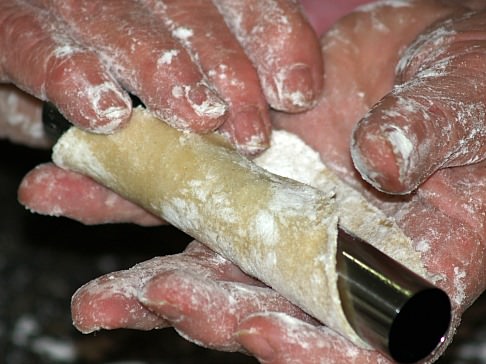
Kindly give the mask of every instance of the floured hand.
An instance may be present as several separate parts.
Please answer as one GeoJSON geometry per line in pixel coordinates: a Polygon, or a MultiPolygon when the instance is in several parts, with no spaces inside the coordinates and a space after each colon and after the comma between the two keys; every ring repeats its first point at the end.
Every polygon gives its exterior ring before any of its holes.
{"type": "MultiPolygon", "coordinates": [[[[270,131],[269,107],[293,113],[314,106],[322,89],[322,58],[317,38],[295,3],[289,0],[253,1],[132,1],[69,1],[41,0],[31,1],[7,0],[0,3],[0,82],[12,83],[0,86],[0,136],[28,145],[45,147],[51,145],[41,126],[41,101],[50,100],[75,125],[96,133],[111,133],[122,127],[131,115],[131,102],[127,91],[137,95],[151,111],[176,127],[201,132],[217,129],[224,134],[245,154],[256,154],[268,146],[270,131]]],[[[153,217],[139,218],[140,211],[126,202],[113,208],[105,204],[90,204],[76,196],[62,193],[74,187],[59,182],[76,180],[76,190],[91,190],[93,198],[111,202],[121,200],[99,187],[94,188],[91,183],[65,172],[41,166],[30,173],[20,191],[20,200],[34,210],[52,215],[65,215],[85,223],[134,221],[145,224],[147,218],[152,224],[153,217]]]]}
{"type": "MultiPolygon", "coordinates": [[[[455,326],[463,310],[484,290],[484,260],[483,223],[479,216],[484,215],[484,198],[478,182],[482,180],[482,165],[443,170],[437,173],[411,197],[392,199],[366,188],[354,172],[348,151],[351,133],[354,126],[367,110],[393,87],[394,69],[399,59],[400,51],[432,22],[461,9],[445,7],[437,2],[423,2],[412,8],[402,1],[386,6],[368,7],[342,20],[322,41],[326,63],[326,88],[324,97],[315,110],[299,115],[275,115],[276,123],[281,127],[294,131],[320,152],[323,160],[349,182],[361,189],[379,206],[396,218],[406,233],[413,239],[416,249],[421,252],[427,269],[439,278],[437,283],[447,291],[453,300],[455,326]]],[[[316,363],[325,358],[326,362],[341,362],[372,363],[386,360],[376,353],[361,351],[326,329],[279,314],[258,313],[259,303],[238,298],[236,306],[221,305],[220,315],[230,315],[237,323],[236,334],[225,341],[205,342],[198,333],[203,322],[205,330],[219,327],[208,327],[207,316],[186,310],[185,315],[173,311],[165,302],[167,293],[181,282],[166,276],[166,267],[171,258],[180,263],[180,257],[176,256],[146,264],[160,264],[161,269],[139,269],[113,275],[108,285],[102,286],[104,304],[93,309],[91,292],[97,292],[99,281],[85,286],[75,298],[75,320],[82,329],[88,331],[102,326],[110,328],[127,326],[148,329],[169,324],[177,326],[182,321],[181,333],[203,345],[226,350],[242,348],[234,344],[234,340],[265,363],[316,363]],[[110,305],[111,300],[119,297],[118,284],[134,287],[122,279],[127,273],[137,278],[136,289],[130,290],[129,301],[151,309],[131,320],[131,313],[119,310],[119,305],[110,305]],[[158,313],[166,322],[151,323],[156,317],[144,315],[158,313]],[[114,319],[107,325],[103,324],[102,313],[114,319]],[[97,310],[98,316],[91,315],[97,310]]],[[[206,275],[202,281],[184,271],[187,292],[221,281],[221,276],[206,275]]],[[[179,263],[174,266],[174,275],[185,269],[179,263]]],[[[239,275],[228,279],[240,282],[246,279],[239,275]]],[[[254,297],[252,287],[248,286],[248,297],[254,297]]],[[[279,307],[281,311],[295,315],[290,309],[279,307]]]]}
{"type": "MultiPolygon", "coordinates": [[[[353,129],[369,108],[393,87],[395,66],[399,61],[400,51],[418,34],[435,20],[444,16],[448,17],[463,11],[453,5],[446,9],[438,2],[419,2],[411,8],[401,1],[384,6],[368,6],[344,19],[326,35],[323,45],[326,68],[326,87],[323,100],[314,110],[292,117],[282,114],[276,115],[275,120],[280,127],[291,130],[300,136],[321,153],[323,160],[343,178],[367,195],[371,201],[395,218],[406,234],[412,238],[416,250],[420,252],[427,269],[439,278],[437,284],[448,292],[452,299],[454,310],[452,333],[459,322],[460,315],[484,290],[486,282],[484,275],[486,253],[485,249],[483,216],[486,197],[481,187],[485,172],[484,163],[438,171],[412,195],[404,197],[392,197],[378,193],[362,182],[354,169],[348,150],[353,129]]],[[[252,317],[241,324],[251,333],[241,341],[246,348],[267,363],[302,363],[327,362],[377,362],[376,357],[370,361],[363,353],[345,344],[334,344],[320,329],[277,315],[260,314],[252,317]],[[352,360],[343,355],[355,355],[352,360]]],[[[450,98],[454,100],[454,93],[452,89],[450,98]]],[[[388,110],[382,106],[383,114],[388,110]]],[[[467,88],[465,92],[475,92],[467,88]]],[[[371,155],[376,158],[381,155],[371,155]]]]}
{"type": "Polygon", "coordinates": [[[271,311],[286,312],[306,322],[315,321],[274,291],[242,273],[236,266],[199,243],[193,241],[182,254],[153,259],[137,265],[129,270],[117,272],[101,277],[78,290],[72,300],[72,310],[76,327],[83,332],[91,332],[100,328],[111,329],[123,327],[147,330],[169,326],[173,326],[183,335],[205,346],[222,350],[234,351],[240,348],[235,335],[239,322],[250,314],[256,312],[271,311]]]}
{"type": "Polygon", "coordinates": [[[483,96],[486,92],[486,11],[462,13],[458,11],[451,17],[434,25],[423,33],[402,53],[396,69],[395,86],[358,124],[353,136],[352,149],[354,163],[364,178],[376,188],[389,193],[405,194],[414,190],[438,169],[477,163],[486,158],[485,137],[486,103],[483,96]]]}
{"type": "Polygon", "coordinates": [[[244,274],[236,266],[197,242],[192,242],[183,253],[171,256],[158,257],[139,264],[128,270],[108,274],[88,283],[77,291],[72,300],[72,313],[75,326],[85,334],[101,329],[128,328],[142,330],[160,329],[170,326],[175,328],[183,337],[205,347],[219,350],[250,352],[264,362],[281,363],[318,363],[322,358],[326,358],[326,363],[374,363],[386,360],[378,353],[356,348],[345,339],[325,327],[321,326],[312,318],[290,303],[276,292],[244,274]]]}
{"type": "Polygon", "coordinates": [[[149,109],[175,127],[200,132],[221,128],[241,150],[247,153],[256,153],[267,147],[270,130],[269,107],[289,112],[301,111],[313,106],[322,90],[322,61],[317,38],[294,2],[286,0],[256,1],[140,1],[72,1],[40,0],[32,1],[6,0],[0,4],[0,48],[3,56],[0,60],[0,82],[10,82],[39,99],[52,101],[66,117],[76,125],[97,133],[111,133],[124,125],[130,117],[131,105],[127,91],[137,95],[149,109]]]}
{"type": "MultiPolygon", "coordinates": [[[[319,96],[322,85],[322,56],[313,36],[293,7],[282,1],[271,1],[266,4],[272,9],[255,8],[261,13],[253,14],[258,21],[249,21],[247,26],[267,26],[269,31],[245,42],[246,46],[254,48],[251,52],[255,65],[262,64],[257,70],[259,79],[265,78],[266,90],[265,95],[272,107],[290,111],[297,111],[313,105],[319,96]],[[296,72],[300,81],[280,84],[276,72],[291,67],[299,58],[302,66],[308,63],[311,74],[310,79],[303,77],[302,70],[296,72]],[[284,15],[289,12],[290,30],[272,22],[274,12],[284,15]],[[300,106],[294,105],[288,100],[291,95],[301,95],[295,99],[305,103],[300,106]],[[272,54],[273,63],[268,63],[266,57],[272,54]],[[288,35],[282,37],[282,31],[288,35]]],[[[223,53],[206,51],[215,41],[224,42],[225,47],[236,47],[230,34],[218,34],[217,29],[200,37],[194,34],[195,52],[204,52],[198,59],[207,63],[203,72],[233,107],[229,109],[230,117],[220,128],[244,153],[256,153],[267,146],[269,135],[269,125],[266,102],[262,97],[255,71],[239,50],[215,48],[223,53]],[[262,119],[252,117],[254,107],[250,104],[255,104],[262,119]],[[219,36],[209,42],[206,38],[215,32],[219,36]],[[223,61],[235,69],[224,67],[223,61]]],[[[56,216],[66,216],[87,224],[114,222],[134,222],[145,225],[155,224],[157,219],[102,187],[85,178],[49,165],[41,165],[28,174],[19,189],[19,201],[35,212],[56,216]]],[[[0,86],[0,94],[8,101],[20,102],[25,106],[20,110],[10,103],[0,104],[0,135],[16,141],[38,146],[48,146],[49,142],[44,134],[40,120],[40,102],[10,85],[0,86]]],[[[72,84],[65,80],[54,88],[63,87],[60,101],[42,92],[48,90],[49,74],[42,73],[34,85],[19,83],[20,87],[41,98],[53,101],[78,126],[101,132],[104,127],[93,102],[99,103],[103,94],[95,94],[87,91],[99,84],[72,84]],[[85,92],[76,92],[75,87],[84,88],[85,92]],[[71,108],[70,113],[62,108],[71,108]],[[71,94],[76,94],[73,101],[71,94]]],[[[73,68],[71,77],[84,77],[96,72],[109,75],[116,70],[107,67],[105,58],[101,57],[97,62],[86,64],[88,57],[96,56],[90,51],[74,48],[72,53],[61,54],[67,60],[59,65],[81,62],[87,70],[73,68]]],[[[344,14],[355,3],[364,1],[357,0],[340,8],[331,1],[315,3],[311,1],[304,1],[306,12],[312,15],[327,14],[323,20],[318,16],[313,22],[316,30],[327,27],[339,16],[344,14]],[[322,11],[329,7],[330,12],[322,11]]],[[[27,12],[18,28],[21,32],[24,27],[43,27],[35,8],[16,1],[5,2],[4,21],[15,21],[17,15],[27,12]]],[[[137,92],[123,80],[128,69],[104,84],[115,90],[119,84],[140,96],[150,108],[151,103],[142,97],[145,92],[151,97],[154,87],[168,87],[162,80],[167,70],[158,75],[160,83],[139,84],[143,91],[137,92]]],[[[66,48],[77,39],[57,39],[54,27],[49,27],[45,32],[40,32],[51,49],[50,57],[57,57],[55,50],[66,48]]],[[[12,59],[5,59],[10,63],[11,71],[5,66],[5,77],[11,78],[10,73],[25,77],[23,70],[28,66],[14,63],[12,59]]],[[[196,65],[174,59],[174,67],[193,69],[196,65]]],[[[232,5],[224,5],[230,14],[231,6],[251,6],[250,2],[236,2],[232,5]]],[[[132,58],[134,70],[142,70],[140,62],[132,58]]],[[[39,1],[35,4],[49,8],[50,1],[39,1]]],[[[113,107],[114,103],[105,101],[101,105],[113,107]]],[[[123,100],[126,95],[110,93],[111,97],[120,96],[123,100]]],[[[143,67],[144,76],[149,77],[151,73],[143,67]]],[[[127,45],[119,44],[121,50],[127,51],[127,45]]],[[[119,37],[115,44],[122,42],[125,38],[119,37]]],[[[151,107],[156,112],[158,107],[164,107],[160,105],[151,107]]],[[[247,37],[239,35],[241,43],[247,37]]],[[[68,11],[70,7],[66,4],[63,11],[68,11]]],[[[122,125],[128,115],[119,121],[122,125]]],[[[178,112],[173,104],[171,111],[178,112]]],[[[19,46],[19,51],[28,52],[19,46]]],[[[43,59],[37,56],[36,63],[43,59]]],[[[184,26],[180,25],[178,29],[183,30],[184,26]]],[[[186,24],[188,29],[194,25],[186,24]]]]}

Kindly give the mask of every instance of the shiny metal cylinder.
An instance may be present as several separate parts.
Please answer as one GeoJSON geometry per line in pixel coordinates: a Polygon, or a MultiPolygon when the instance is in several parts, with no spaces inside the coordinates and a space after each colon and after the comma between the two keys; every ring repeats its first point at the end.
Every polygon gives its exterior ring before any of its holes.
{"type": "Polygon", "coordinates": [[[429,357],[443,342],[451,321],[451,303],[446,293],[364,241],[339,228],[338,237],[338,251],[337,258],[338,286],[345,315],[357,334],[365,341],[391,359],[400,363],[415,363],[429,357]]]}

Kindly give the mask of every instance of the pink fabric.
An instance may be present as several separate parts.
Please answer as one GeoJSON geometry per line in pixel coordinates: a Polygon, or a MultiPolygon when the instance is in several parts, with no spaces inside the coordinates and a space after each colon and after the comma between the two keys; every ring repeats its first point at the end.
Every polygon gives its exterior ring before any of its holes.
{"type": "Polygon", "coordinates": [[[300,0],[312,25],[318,34],[321,34],[327,30],[336,20],[352,11],[355,8],[360,5],[372,2],[372,0],[346,0],[342,1],[330,0],[300,0]]]}

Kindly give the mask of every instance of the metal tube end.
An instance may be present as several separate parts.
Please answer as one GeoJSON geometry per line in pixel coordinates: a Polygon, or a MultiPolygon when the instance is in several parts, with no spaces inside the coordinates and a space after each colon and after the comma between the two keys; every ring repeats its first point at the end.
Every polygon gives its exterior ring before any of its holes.
{"type": "Polygon", "coordinates": [[[69,121],[63,116],[53,103],[49,102],[43,102],[42,117],[43,127],[46,134],[51,140],[56,141],[64,132],[68,130],[71,125],[69,121]]]}
{"type": "Polygon", "coordinates": [[[414,363],[427,357],[431,354],[444,342],[451,318],[451,306],[448,296],[441,290],[437,288],[431,288],[417,293],[408,300],[401,308],[397,314],[390,329],[388,347],[391,357],[399,362],[406,363],[414,363]]]}
{"type": "Polygon", "coordinates": [[[338,285],[345,315],[353,328],[362,339],[391,359],[400,363],[415,363],[428,357],[443,343],[451,322],[451,303],[446,293],[366,242],[340,228],[338,234],[338,253],[337,257],[338,285]]]}

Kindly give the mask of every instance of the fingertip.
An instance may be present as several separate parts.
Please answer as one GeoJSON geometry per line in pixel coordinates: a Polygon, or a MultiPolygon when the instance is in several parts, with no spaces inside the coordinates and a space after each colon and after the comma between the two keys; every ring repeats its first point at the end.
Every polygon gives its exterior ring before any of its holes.
{"type": "Polygon", "coordinates": [[[169,280],[166,274],[159,274],[159,275],[149,280],[144,286],[139,294],[139,300],[144,306],[148,307],[151,311],[156,313],[172,323],[173,324],[177,323],[183,320],[185,316],[183,305],[179,305],[176,292],[174,295],[174,287],[169,284],[169,280]]]}
{"type": "Polygon", "coordinates": [[[93,133],[102,134],[110,134],[120,129],[127,124],[131,116],[132,109],[131,100],[127,93],[114,83],[110,82],[93,85],[86,85],[78,92],[81,97],[68,100],[64,99],[59,100],[55,97],[51,100],[59,106],[59,110],[67,119],[80,128],[93,133]]]}
{"type": "Polygon", "coordinates": [[[401,177],[397,159],[392,146],[387,139],[383,137],[379,131],[372,131],[367,128],[359,128],[353,134],[351,149],[351,154],[354,165],[364,180],[369,183],[379,191],[391,193],[402,193],[406,187],[401,182],[401,177]]]}
{"type": "Polygon", "coordinates": [[[411,97],[391,94],[386,96],[370,110],[368,114],[358,122],[352,134],[351,149],[351,154],[355,167],[364,179],[377,189],[386,193],[404,195],[413,191],[436,171],[446,164],[451,154],[448,138],[443,132],[443,115],[434,113],[433,107],[425,105],[411,97]]]}
{"type": "Polygon", "coordinates": [[[26,174],[23,178],[17,190],[17,198],[20,203],[30,210],[34,212],[42,211],[42,213],[52,216],[58,216],[58,212],[54,204],[51,204],[45,194],[39,191],[47,192],[49,196],[50,185],[49,181],[51,181],[50,177],[57,168],[51,163],[45,163],[37,166],[26,174]]]}
{"type": "Polygon", "coordinates": [[[217,93],[209,87],[202,84],[197,84],[190,88],[186,93],[186,97],[192,109],[195,113],[196,117],[190,119],[190,128],[196,132],[208,132],[213,131],[219,127],[227,118],[227,105],[217,93]]]}
{"type": "Polygon", "coordinates": [[[199,296],[204,296],[205,287],[203,282],[196,277],[178,270],[167,270],[156,275],[147,280],[138,294],[139,301],[156,313],[165,317],[170,320],[178,321],[200,305],[204,306],[204,302],[199,302],[199,296]],[[191,301],[196,303],[191,305],[191,301]]]}
{"type": "Polygon", "coordinates": [[[229,120],[221,126],[220,131],[225,135],[227,135],[230,140],[235,146],[238,151],[244,155],[251,156],[257,155],[269,147],[270,142],[271,126],[270,118],[267,110],[262,111],[259,107],[250,106],[231,111],[229,120]]]}
{"type": "Polygon", "coordinates": [[[106,282],[117,279],[113,276],[108,275],[92,282],[80,288],[73,296],[71,302],[71,313],[74,326],[83,333],[90,333],[101,329],[105,329],[109,330],[121,328],[129,328],[143,330],[148,330],[156,328],[161,328],[167,325],[165,320],[151,312],[143,306],[133,297],[127,292],[113,290],[113,286],[106,282]]]}
{"type": "Polygon", "coordinates": [[[317,102],[318,98],[322,91],[322,82],[320,82],[320,77],[315,76],[311,66],[303,63],[297,63],[286,67],[284,67],[276,72],[272,80],[276,91],[275,95],[270,94],[269,100],[272,107],[278,110],[290,112],[299,112],[307,110],[315,106],[317,102]]]}
{"type": "Polygon", "coordinates": [[[258,313],[247,317],[241,322],[235,335],[236,339],[245,349],[264,363],[282,362],[286,362],[282,357],[292,360],[292,356],[295,356],[295,350],[291,347],[294,345],[301,347],[311,345],[311,342],[301,341],[297,343],[293,341],[298,338],[301,329],[301,325],[308,325],[283,313],[275,312],[267,312],[265,313],[258,313]],[[296,337],[289,337],[290,331],[294,332],[296,337]]]}
{"type": "Polygon", "coordinates": [[[47,98],[55,104],[63,115],[76,126],[91,132],[103,134],[113,133],[127,123],[131,115],[131,100],[127,92],[123,90],[112,75],[105,70],[97,55],[90,51],[83,49],[75,49],[68,52],[53,56],[53,60],[50,64],[46,87],[47,98]]]}
{"type": "Polygon", "coordinates": [[[120,129],[127,124],[131,116],[132,110],[132,103],[129,95],[114,83],[108,82],[87,90],[87,99],[89,102],[88,108],[94,112],[94,116],[90,121],[89,114],[90,110],[86,112],[88,124],[85,125],[87,130],[94,133],[105,134],[110,134],[120,129]]]}
{"type": "Polygon", "coordinates": [[[77,330],[85,334],[88,334],[97,331],[101,329],[100,325],[94,323],[90,318],[91,314],[84,303],[85,301],[85,293],[83,287],[82,287],[76,291],[72,297],[71,302],[71,313],[73,324],[77,330]]]}
{"type": "Polygon", "coordinates": [[[138,294],[138,297],[141,302],[155,311],[157,310],[157,306],[162,305],[162,306],[168,302],[166,295],[172,296],[172,292],[176,289],[168,283],[171,275],[176,272],[169,271],[160,273],[150,278],[146,281],[141,289],[138,294]]]}
{"type": "Polygon", "coordinates": [[[274,360],[275,356],[275,349],[267,339],[261,334],[260,330],[253,328],[248,329],[240,329],[235,333],[235,337],[245,350],[247,351],[257,358],[260,362],[265,363],[270,363],[274,360]]]}
{"type": "Polygon", "coordinates": [[[227,105],[219,95],[209,87],[200,82],[189,85],[175,85],[167,99],[161,101],[150,95],[146,95],[145,91],[141,91],[141,96],[145,104],[153,113],[173,127],[179,130],[184,130],[199,133],[206,133],[214,131],[224,123],[228,118],[227,105]]]}

